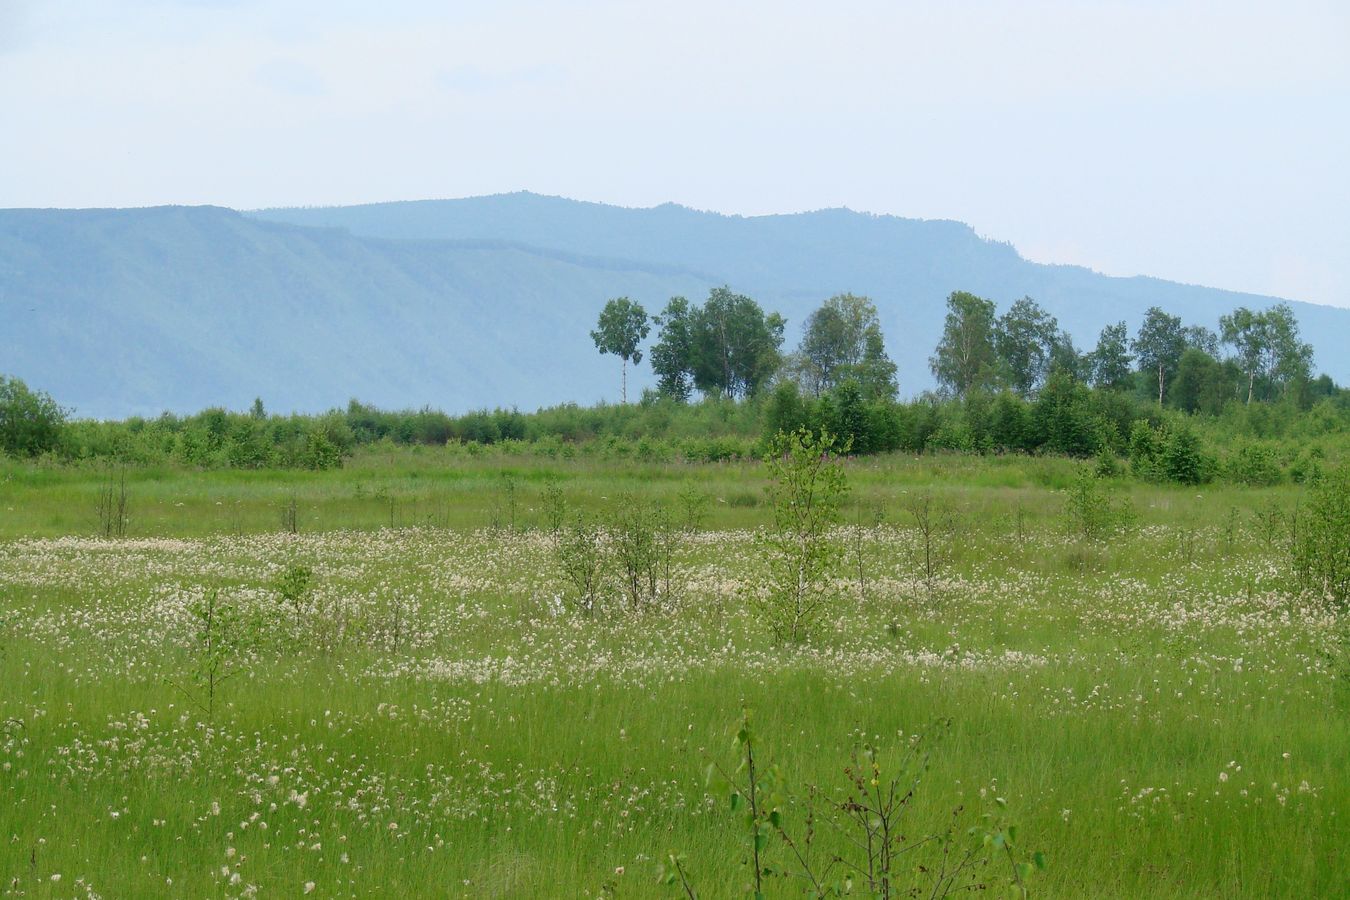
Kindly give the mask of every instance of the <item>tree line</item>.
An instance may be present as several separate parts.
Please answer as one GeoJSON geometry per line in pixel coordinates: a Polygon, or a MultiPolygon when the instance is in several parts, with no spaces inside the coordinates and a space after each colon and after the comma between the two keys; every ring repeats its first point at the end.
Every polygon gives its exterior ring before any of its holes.
{"type": "Polygon", "coordinates": [[[654,317],[626,297],[608,302],[592,334],[598,349],[622,358],[625,396],[628,367],[649,359],[658,384],[635,403],[557,406],[526,414],[514,409],[478,410],[455,416],[433,409],[384,411],[353,400],[346,408],[317,415],[272,415],[258,402],[245,413],[220,409],[115,422],[73,420],[49,395],[0,375],[0,456],[49,458],[60,463],[109,460],[210,468],[331,468],[359,447],[374,444],[512,448],[549,455],[635,456],[653,460],[719,460],[756,455],[775,433],[825,429],[849,442],[852,452],[1021,452],[1128,458],[1139,473],[1181,481],[1220,475],[1246,481],[1297,480],[1317,467],[1310,454],[1350,433],[1350,393],[1311,373],[1311,352],[1288,305],[1232,311],[1214,331],[1153,308],[1133,336],[1122,321],[1103,328],[1093,349],[1080,352],[1052,315],[1027,297],[1000,313],[993,302],[963,291],[950,295],[942,335],[929,360],[938,387],[901,402],[875,303],[848,293],[829,298],[808,316],[797,348],[783,351],[785,319],[729,288],[717,288],[700,304],[676,296],[654,317]]]}
{"type": "Polygon", "coordinates": [[[850,294],[833,296],[808,317],[804,336],[796,353],[782,354],[786,320],[776,312],[767,313],[754,299],[723,287],[713,289],[702,305],[674,296],[660,313],[650,317],[641,305],[624,296],[607,301],[592,337],[600,353],[618,355],[624,364],[625,394],[627,365],[643,359],[639,346],[654,323],[660,331],[649,352],[660,396],[686,403],[696,390],[706,397],[747,398],[756,396],[775,379],[789,378],[817,397],[852,378],[867,397],[896,397],[895,366],[887,356],[876,307],[870,299],[850,294]]]}
{"type": "MultiPolygon", "coordinates": [[[[1010,392],[1021,399],[1034,399],[1055,374],[1098,389],[1152,394],[1160,407],[1169,404],[1183,411],[1216,414],[1230,401],[1252,402],[1292,398],[1303,406],[1337,391],[1329,376],[1312,379],[1312,347],[1301,339],[1296,316],[1286,302],[1256,312],[1243,306],[1220,318],[1217,332],[1152,306],[1132,338],[1124,320],[1103,328],[1093,349],[1080,352],[1055,317],[1028,296],[1018,300],[1000,315],[994,302],[962,290],[949,295],[942,336],[929,361],[940,395],[964,399],[975,393],[1010,392]]],[[[658,331],[649,353],[660,396],[686,403],[695,391],[707,397],[752,398],[770,385],[792,382],[803,393],[817,398],[851,380],[868,400],[896,397],[895,366],[888,356],[876,308],[869,298],[844,293],[828,299],[807,318],[800,343],[794,352],[782,353],[785,318],[724,287],[713,289],[701,305],[676,296],[655,316],[626,296],[608,300],[591,335],[600,353],[620,356],[623,364],[623,401],[627,402],[627,366],[642,361],[641,343],[655,325],[658,331]]]]}

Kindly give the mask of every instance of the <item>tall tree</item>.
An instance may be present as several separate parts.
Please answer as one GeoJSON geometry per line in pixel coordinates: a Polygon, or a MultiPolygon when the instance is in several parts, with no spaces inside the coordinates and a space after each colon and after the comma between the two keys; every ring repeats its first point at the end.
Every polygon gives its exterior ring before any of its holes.
{"type": "Polygon", "coordinates": [[[1291,307],[1285,303],[1279,303],[1265,311],[1264,315],[1270,348],[1268,370],[1274,383],[1280,388],[1281,396],[1287,396],[1290,387],[1308,381],[1311,376],[1313,353],[1311,345],[1301,340],[1297,320],[1291,307]]]}
{"type": "Polygon", "coordinates": [[[1132,349],[1144,371],[1156,372],[1158,387],[1158,402],[1161,407],[1164,398],[1166,382],[1175,372],[1187,345],[1185,332],[1179,317],[1171,316],[1156,306],[1149,309],[1132,345],[1132,349]]]}
{"type": "Polygon", "coordinates": [[[1218,357],[1220,341],[1219,337],[1213,330],[1201,325],[1192,325],[1184,328],[1183,332],[1186,347],[1200,350],[1214,359],[1218,357]]]}
{"type": "Polygon", "coordinates": [[[1008,386],[1021,397],[1029,397],[1043,382],[1048,373],[1060,336],[1057,320],[1029,296],[1015,301],[1008,311],[996,320],[993,339],[1008,386]]]}
{"type": "Polygon", "coordinates": [[[597,329],[591,332],[591,336],[601,354],[612,354],[620,356],[622,363],[621,397],[623,403],[627,404],[626,383],[626,370],[629,362],[636,364],[642,360],[642,354],[638,345],[648,335],[650,328],[648,315],[642,306],[626,297],[619,297],[608,301],[600,314],[597,329]]]}
{"type": "Polygon", "coordinates": [[[1060,372],[1077,382],[1086,382],[1090,376],[1090,354],[1080,353],[1077,349],[1069,332],[1061,330],[1050,347],[1046,379],[1047,383],[1050,376],[1060,372]]]}
{"type": "Polygon", "coordinates": [[[867,332],[872,328],[881,333],[876,307],[869,298],[842,293],[827,300],[807,318],[799,351],[805,365],[806,387],[817,395],[833,388],[847,376],[844,372],[861,363],[866,351],[867,332]]]}
{"type": "Polygon", "coordinates": [[[1271,390],[1278,387],[1282,395],[1287,394],[1289,386],[1309,380],[1311,374],[1312,348],[1300,339],[1297,321],[1292,309],[1285,303],[1279,303],[1264,311],[1256,312],[1242,306],[1220,319],[1222,341],[1235,349],[1234,361],[1240,366],[1248,381],[1247,404],[1254,398],[1258,383],[1263,384],[1263,391],[1268,397],[1271,390]]]}
{"type": "Polygon", "coordinates": [[[1235,383],[1233,362],[1222,364],[1199,348],[1188,347],[1180,359],[1176,375],[1172,380],[1168,398],[1168,404],[1189,413],[1219,414],[1227,400],[1233,397],[1235,383]]]}
{"type": "Polygon", "coordinates": [[[934,354],[930,359],[930,366],[941,387],[964,398],[971,390],[989,386],[994,379],[997,360],[993,340],[995,324],[995,305],[991,302],[967,292],[959,291],[949,295],[943,334],[934,354]]]}
{"type": "Polygon", "coordinates": [[[874,324],[867,327],[864,337],[864,349],[862,359],[854,368],[854,374],[860,385],[864,397],[869,400],[883,399],[894,400],[898,392],[896,377],[897,368],[886,352],[883,338],[879,325],[874,324]]]}
{"type": "Polygon", "coordinates": [[[1249,380],[1246,401],[1250,405],[1254,394],[1256,378],[1262,371],[1266,362],[1269,338],[1265,317],[1243,306],[1236,309],[1230,314],[1220,317],[1221,336],[1224,343],[1233,347],[1235,351],[1234,358],[1249,380]]]}
{"type": "Polygon", "coordinates": [[[766,314],[754,300],[724,288],[714,288],[702,306],[691,310],[692,373],[694,385],[702,392],[732,397],[753,395],[778,370],[785,320],[776,313],[766,314]]]}
{"type": "Polygon", "coordinates": [[[1088,354],[1088,364],[1090,369],[1092,382],[1095,387],[1117,389],[1129,384],[1133,372],[1131,365],[1133,358],[1129,350],[1129,343],[1126,323],[1121,321],[1115,324],[1106,326],[1101,330],[1096,348],[1088,354]]]}
{"type": "Polygon", "coordinates": [[[688,400],[693,388],[693,317],[690,302],[683,297],[672,297],[660,315],[653,318],[660,330],[657,339],[650,352],[652,367],[658,378],[658,388],[663,395],[683,402],[688,400]]]}

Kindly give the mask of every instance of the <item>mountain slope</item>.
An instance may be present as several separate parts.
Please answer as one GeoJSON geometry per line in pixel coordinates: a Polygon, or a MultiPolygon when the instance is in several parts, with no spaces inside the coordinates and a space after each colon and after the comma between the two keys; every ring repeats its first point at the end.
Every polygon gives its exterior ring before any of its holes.
{"type": "Polygon", "coordinates": [[[588,337],[598,299],[623,292],[653,304],[674,292],[705,293],[711,282],[678,270],[572,258],[494,242],[389,241],[355,238],[342,232],[252,221],[232,211],[207,207],[130,210],[0,212],[0,316],[8,325],[0,335],[0,370],[19,375],[84,415],[111,416],[193,410],[217,403],[240,409],[261,395],[272,409],[322,410],[355,397],[390,407],[433,405],[457,411],[487,404],[532,406],[617,395],[618,361],[598,357],[588,337]]]}
{"type": "MultiPolygon", "coordinates": [[[[865,215],[842,210],[743,219],[678,208],[629,209],[523,194],[468,199],[241,213],[211,207],[116,210],[0,210],[0,372],[20,376],[83,415],[108,416],[194,410],[213,404],[241,408],[260,395],[273,410],[322,410],[355,397],[389,407],[432,405],[452,411],[495,405],[529,407],[572,400],[618,399],[618,361],[597,356],[588,335],[604,299],[626,293],[655,313],[672,294],[701,299],[712,286],[728,284],[789,317],[788,343],[795,344],[804,317],[827,296],[846,290],[876,299],[905,395],[932,385],[926,363],[940,332],[944,297],[954,289],[972,290],[1006,305],[1024,294],[1042,301],[1086,349],[1102,325],[1124,317],[1134,327],[1151,304],[1210,327],[1237,304],[1264,308],[1275,299],[1140,278],[1109,278],[1081,268],[1025,262],[1009,245],[986,241],[962,224],[865,215]]],[[[1295,303],[1305,335],[1317,348],[1319,366],[1341,382],[1350,381],[1350,310],[1295,303]]],[[[653,381],[645,364],[631,378],[634,393],[653,381]]]]}
{"type": "MultiPolygon", "coordinates": [[[[700,212],[670,204],[648,209],[629,209],[524,193],[453,200],[399,202],[346,207],[262,210],[248,214],[263,220],[347,228],[352,234],[402,239],[474,237],[504,239],[574,252],[684,266],[745,291],[789,316],[791,335],[811,309],[831,294],[846,291],[870,295],[877,303],[906,393],[931,385],[926,361],[940,333],[946,295],[959,288],[996,300],[1002,310],[1021,296],[1032,296],[1057,316],[1082,348],[1091,348],[1102,326],[1123,318],[1135,328],[1149,306],[1158,305],[1191,323],[1216,327],[1218,317],[1239,305],[1266,307],[1278,299],[1145,278],[1114,278],[1079,267],[1036,264],[1022,259],[1010,245],[982,239],[964,223],[905,219],[834,209],[800,214],[740,217],[700,212]]],[[[1350,310],[1294,302],[1305,336],[1315,345],[1318,365],[1342,382],[1350,379],[1350,310]]]]}

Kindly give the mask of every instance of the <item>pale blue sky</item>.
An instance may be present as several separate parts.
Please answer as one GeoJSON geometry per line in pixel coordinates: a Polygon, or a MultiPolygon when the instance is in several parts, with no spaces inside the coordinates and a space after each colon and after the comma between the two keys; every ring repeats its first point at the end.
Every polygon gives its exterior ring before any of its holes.
{"type": "Polygon", "coordinates": [[[0,206],[116,206],[207,202],[241,208],[461,196],[525,189],[629,206],[671,201],[731,213],[788,212],[829,206],[968,222],[986,236],[1011,242],[1029,257],[1350,307],[1350,3],[1222,0],[853,2],[392,2],[220,0],[0,0],[0,206]]]}

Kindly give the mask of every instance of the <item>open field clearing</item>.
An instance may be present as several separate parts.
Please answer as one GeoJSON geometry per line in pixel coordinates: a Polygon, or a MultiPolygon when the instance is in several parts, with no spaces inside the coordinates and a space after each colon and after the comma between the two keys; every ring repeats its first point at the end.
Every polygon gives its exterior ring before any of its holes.
{"type": "MultiPolygon", "coordinates": [[[[699,897],[736,896],[748,879],[746,826],[707,767],[736,768],[734,734],[744,706],[752,710],[758,758],[777,765],[784,831],[800,839],[816,785],[815,860],[849,852],[820,799],[845,792],[851,752],[868,743],[897,763],[917,742],[929,765],[903,814],[911,881],[929,897],[941,845],[920,840],[949,827],[1016,825],[1019,856],[1043,851],[1047,865],[1026,882],[1033,895],[1061,897],[1345,897],[1350,863],[1350,667],[1331,607],[1288,588],[1280,511],[1292,510],[1295,490],[1131,488],[1135,523],[1097,541],[1071,535],[1063,514],[1070,462],[885,459],[855,466],[826,613],[805,643],[775,643],[753,603],[763,566],[764,478],[757,466],[667,467],[416,462],[398,470],[369,458],[332,474],[134,476],[126,538],[94,538],[97,476],[12,468],[0,497],[0,795],[0,895],[36,897],[367,896],[682,896],[681,887],[657,885],[656,870],[675,851],[699,897]],[[569,509],[608,510],[647,501],[670,513],[656,590],[634,605],[618,572],[606,571],[589,613],[566,577],[545,509],[553,476],[569,509]],[[934,525],[925,539],[914,500],[929,483],[934,525]],[[277,524],[292,494],[299,510],[295,535],[277,524]]],[[[957,881],[1007,891],[1009,864],[998,854],[957,881]]],[[[762,849],[773,865],[793,869],[791,851],[775,833],[762,849]]],[[[799,896],[805,883],[784,877],[767,885],[769,896],[799,896]]]]}

